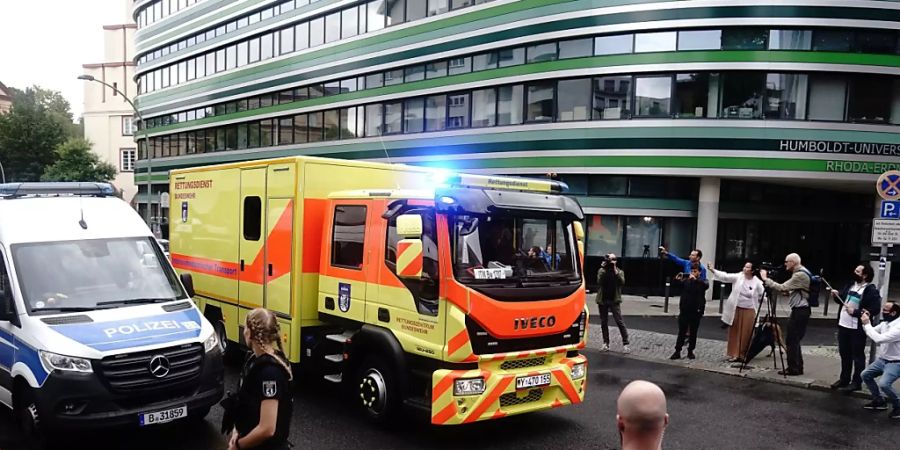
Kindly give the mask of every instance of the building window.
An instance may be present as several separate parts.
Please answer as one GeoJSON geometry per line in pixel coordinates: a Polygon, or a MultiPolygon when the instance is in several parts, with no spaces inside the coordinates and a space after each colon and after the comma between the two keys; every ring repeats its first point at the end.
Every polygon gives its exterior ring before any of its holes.
{"type": "Polygon", "coordinates": [[[527,122],[547,122],[552,121],[555,115],[555,104],[554,93],[555,83],[551,81],[546,81],[529,84],[527,87],[527,122]]]}
{"type": "Polygon", "coordinates": [[[591,107],[591,78],[583,78],[585,79],[563,80],[558,82],[558,121],[583,121],[589,119],[591,107]]]}
{"type": "Polygon", "coordinates": [[[419,133],[423,131],[424,127],[425,102],[424,98],[413,98],[405,101],[404,122],[404,133],[419,133]]]}
{"type": "Polygon", "coordinates": [[[753,119],[760,118],[762,114],[763,90],[766,74],[755,72],[729,72],[722,75],[721,103],[722,108],[720,117],[734,119],[753,119]]]}
{"type": "Polygon", "coordinates": [[[675,94],[674,101],[674,114],[679,118],[699,118],[706,117],[710,87],[709,77],[709,73],[686,73],[686,74],[676,74],[675,94]]]}
{"type": "Polygon", "coordinates": [[[821,29],[815,31],[813,35],[813,51],[851,52],[854,39],[852,31],[846,30],[821,29]]]}
{"type": "Polygon", "coordinates": [[[634,53],[651,52],[676,51],[677,32],[672,31],[670,32],[639,33],[635,35],[634,53]]]}
{"type": "Polygon", "coordinates": [[[522,123],[523,113],[523,105],[524,89],[522,85],[516,85],[512,86],[503,86],[498,89],[498,110],[497,123],[500,125],[517,125],[522,123]]]}
{"type": "Polygon", "coordinates": [[[553,61],[558,59],[558,50],[556,42],[549,42],[551,43],[546,43],[534,45],[527,47],[527,63],[536,63],[548,61],[553,61]]]}
{"type": "Polygon", "coordinates": [[[496,125],[496,112],[497,98],[495,89],[484,89],[482,90],[477,90],[472,93],[472,127],[490,127],[496,125]]]}
{"type": "Polygon", "coordinates": [[[612,253],[621,253],[623,244],[622,239],[624,234],[623,223],[624,221],[622,216],[599,215],[590,215],[586,217],[587,224],[586,229],[586,254],[592,256],[600,256],[612,253]]]}
{"type": "Polygon", "coordinates": [[[382,104],[371,104],[365,106],[365,136],[370,137],[382,135],[383,117],[382,104]]]}
{"type": "Polygon", "coordinates": [[[120,149],[120,172],[133,172],[136,157],[136,153],[135,149],[131,148],[125,149],[120,149]]]}
{"type": "Polygon", "coordinates": [[[463,58],[456,58],[450,59],[448,63],[449,67],[449,75],[454,75],[463,73],[467,73],[472,71],[472,57],[465,57],[463,58]]]}
{"type": "Polygon", "coordinates": [[[631,107],[630,103],[632,87],[631,76],[609,76],[609,77],[594,78],[593,99],[593,109],[592,120],[611,119],[620,119],[629,118],[631,114],[631,107]]]}
{"type": "Polygon", "coordinates": [[[446,129],[447,105],[447,96],[443,95],[428,96],[425,103],[426,109],[425,113],[426,123],[426,131],[440,131],[446,129]]]}
{"type": "Polygon", "coordinates": [[[384,104],[384,108],[385,125],[383,134],[395,134],[402,133],[402,127],[401,129],[402,121],[401,122],[402,114],[402,110],[403,102],[393,102],[384,104]]]}
{"type": "Polygon", "coordinates": [[[591,56],[593,43],[591,38],[580,39],[563,41],[559,42],[559,59],[563,59],[585,57],[591,56]]]}
{"type": "Polygon", "coordinates": [[[632,53],[633,49],[634,38],[634,34],[621,35],[603,36],[595,38],[594,45],[594,55],[600,56],[605,55],[625,54],[632,53]]]}
{"type": "Polygon", "coordinates": [[[766,100],[764,112],[766,118],[801,120],[806,119],[807,92],[808,88],[808,76],[804,74],[785,74],[769,73],[766,79],[766,100]]]}
{"type": "Polygon", "coordinates": [[[810,76],[809,105],[809,120],[840,121],[844,119],[847,85],[846,79],[843,76],[835,74],[815,74],[810,76]]]}
{"type": "Polygon", "coordinates": [[[470,126],[469,121],[469,94],[456,94],[448,96],[449,109],[447,128],[455,129],[456,128],[467,128],[470,126]]]}
{"type": "Polygon", "coordinates": [[[698,50],[718,50],[722,47],[722,30],[692,30],[690,31],[682,31],[678,32],[678,39],[677,48],[679,51],[698,50]]]}
{"type": "Polygon", "coordinates": [[[660,244],[661,231],[660,220],[656,218],[647,216],[647,217],[626,217],[625,246],[624,257],[641,257],[650,258],[655,256],[656,250],[660,244]]]}
{"type": "Polygon", "coordinates": [[[850,77],[848,109],[848,119],[852,122],[885,123],[889,121],[891,110],[891,94],[893,90],[891,77],[881,76],[858,76],[850,77]]]}
{"type": "Polygon", "coordinates": [[[767,47],[767,41],[768,33],[765,29],[759,28],[727,28],[722,31],[722,50],[765,50],[767,47]]]}
{"type": "Polygon", "coordinates": [[[670,105],[672,84],[670,76],[657,77],[635,77],[635,93],[636,115],[642,117],[668,117],[670,113],[670,105]]]}
{"type": "Polygon", "coordinates": [[[134,120],[133,116],[122,116],[122,136],[133,136],[136,130],[136,124],[134,120]]]}
{"type": "Polygon", "coordinates": [[[771,30],[769,34],[769,49],[774,50],[812,50],[812,30],[771,30]]]}

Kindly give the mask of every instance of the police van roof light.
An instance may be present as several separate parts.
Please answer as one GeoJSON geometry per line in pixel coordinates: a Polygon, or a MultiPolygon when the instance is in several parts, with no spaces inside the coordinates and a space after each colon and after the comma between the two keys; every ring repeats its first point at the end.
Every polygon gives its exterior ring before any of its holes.
{"type": "Polygon", "coordinates": [[[0,184],[0,197],[10,198],[26,196],[59,196],[63,195],[86,196],[93,196],[102,197],[115,195],[115,190],[111,184],[106,183],[84,182],[45,182],[41,183],[12,183],[0,184]]]}

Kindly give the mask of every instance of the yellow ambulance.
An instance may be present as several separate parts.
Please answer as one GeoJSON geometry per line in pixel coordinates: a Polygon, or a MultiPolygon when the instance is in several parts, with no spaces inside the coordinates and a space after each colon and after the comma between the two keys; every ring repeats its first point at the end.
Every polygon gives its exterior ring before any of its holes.
{"type": "Polygon", "coordinates": [[[170,254],[174,267],[193,276],[196,300],[226,346],[240,345],[246,312],[263,306],[279,316],[284,348],[290,361],[332,382],[350,385],[370,417],[380,420],[393,416],[403,404],[427,410],[434,425],[463,424],[582,402],[586,385],[586,358],[578,352],[585,346],[587,319],[583,263],[583,211],[575,200],[562,194],[566,186],[558,181],[456,174],[409,166],[307,157],[292,157],[176,170],[170,173],[170,254]]]}

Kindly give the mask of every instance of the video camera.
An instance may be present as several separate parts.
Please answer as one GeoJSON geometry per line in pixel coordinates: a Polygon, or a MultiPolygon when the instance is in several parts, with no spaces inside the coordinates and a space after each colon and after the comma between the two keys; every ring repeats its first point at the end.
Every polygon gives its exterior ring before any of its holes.
{"type": "Polygon", "coordinates": [[[761,270],[766,270],[768,278],[777,279],[779,274],[780,267],[775,265],[770,262],[765,262],[765,261],[754,267],[754,275],[759,276],[761,270]]]}

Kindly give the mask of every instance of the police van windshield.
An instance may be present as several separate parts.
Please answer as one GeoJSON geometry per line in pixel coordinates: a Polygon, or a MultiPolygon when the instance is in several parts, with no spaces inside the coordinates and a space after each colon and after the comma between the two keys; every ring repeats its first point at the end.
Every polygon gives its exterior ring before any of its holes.
{"type": "Polygon", "coordinates": [[[12,253],[21,290],[29,313],[37,314],[104,309],[136,304],[170,301],[185,297],[172,269],[164,262],[164,257],[152,240],[148,238],[106,239],[19,244],[12,245],[12,253]]]}
{"type": "Polygon", "coordinates": [[[514,284],[524,287],[534,284],[579,282],[580,278],[578,271],[571,222],[555,219],[542,219],[520,218],[484,215],[463,215],[455,217],[452,234],[454,274],[459,281],[469,284],[514,284]]]}

